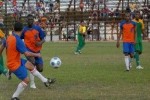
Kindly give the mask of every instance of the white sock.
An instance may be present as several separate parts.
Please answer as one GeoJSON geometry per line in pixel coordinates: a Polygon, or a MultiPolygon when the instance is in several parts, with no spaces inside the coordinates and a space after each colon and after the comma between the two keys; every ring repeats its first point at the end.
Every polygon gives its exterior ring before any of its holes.
{"type": "Polygon", "coordinates": [[[34,79],[34,75],[30,72],[29,76],[30,78],[30,84],[35,84],[34,79]]]}
{"type": "Polygon", "coordinates": [[[23,91],[26,87],[28,85],[26,83],[22,81],[23,82],[20,82],[15,92],[12,97],[12,98],[16,97],[20,97],[19,96],[23,91]]]}
{"type": "Polygon", "coordinates": [[[126,69],[129,70],[129,56],[125,56],[125,61],[126,69]]]}
{"type": "Polygon", "coordinates": [[[46,78],[34,68],[31,72],[34,76],[38,77],[42,82],[47,82],[48,79],[46,78]]]}
{"type": "Polygon", "coordinates": [[[132,58],[130,56],[129,58],[129,66],[130,66],[132,62],[132,58]]]}

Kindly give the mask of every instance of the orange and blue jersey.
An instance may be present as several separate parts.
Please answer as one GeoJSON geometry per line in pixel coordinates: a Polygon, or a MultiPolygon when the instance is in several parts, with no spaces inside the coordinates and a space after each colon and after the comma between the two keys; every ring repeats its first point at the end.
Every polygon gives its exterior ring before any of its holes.
{"type": "Polygon", "coordinates": [[[124,19],[120,24],[120,28],[122,31],[123,32],[122,36],[123,42],[135,42],[135,33],[136,23],[132,21],[130,22],[126,22],[124,19]]]}
{"type": "Polygon", "coordinates": [[[36,42],[39,42],[45,38],[45,34],[43,30],[38,26],[37,25],[33,25],[32,28],[26,27],[28,26],[24,27],[21,37],[21,39],[24,39],[25,44],[27,48],[28,49],[33,52],[40,52],[40,51],[42,48],[42,46],[36,46],[36,42]]]}
{"type": "Polygon", "coordinates": [[[19,53],[25,53],[27,50],[24,44],[24,42],[19,38],[21,37],[13,33],[12,35],[8,36],[7,40],[6,41],[6,46],[5,44],[6,48],[6,53],[7,63],[6,61],[8,69],[13,72],[14,71],[18,69],[21,64],[21,54],[19,53]]]}

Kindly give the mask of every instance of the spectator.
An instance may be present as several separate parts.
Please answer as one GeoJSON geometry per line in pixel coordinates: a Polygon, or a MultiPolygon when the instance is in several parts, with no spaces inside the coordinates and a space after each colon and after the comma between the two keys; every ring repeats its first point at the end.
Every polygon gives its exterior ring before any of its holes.
{"type": "Polygon", "coordinates": [[[49,11],[52,12],[53,12],[54,3],[53,0],[50,0],[49,7],[49,11]]]}
{"type": "Polygon", "coordinates": [[[119,17],[120,16],[120,12],[118,8],[114,11],[115,17],[119,17]]]}
{"type": "Polygon", "coordinates": [[[97,20],[98,18],[98,14],[96,10],[92,13],[93,20],[97,20]]]}

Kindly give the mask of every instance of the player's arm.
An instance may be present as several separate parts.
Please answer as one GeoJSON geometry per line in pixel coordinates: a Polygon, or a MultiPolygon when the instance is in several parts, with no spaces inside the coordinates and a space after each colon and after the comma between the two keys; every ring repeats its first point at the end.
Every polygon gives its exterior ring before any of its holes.
{"type": "Polygon", "coordinates": [[[27,57],[41,57],[41,54],[39,53],[34,53],[27,51],[23,53],[25,54],[24,55],[27,57]]]}
{"type": "Polygon", "coordinates": [[[39,27],[37,27],[37,29],[39,33],[39,39],[40,37],[41,41],[36,42],[36,46],[41,46],[45,41],[45,39],[44,39],[46,35],[44,31],[39,27]]]}
{"type": "Polygon", "coordinates": [[[5,47],[2,45],[1,44],[0,51],[0,55],[1,55],[5,47]]]}
{"type": "Polygon", "coordinates": [[[28,56],[37,57],[41,57],[40,53],[34,53],[30,52],[26,49],[25,45],[21,39],[17,39],[17,42],[16,47],[18,51],[28,57],[28,56]]]}
{"type": "Polygon", "coordinates": [[[0,55],[1,55],[6,46],[6,42],[5,38],[3,38],[1,39],[2,43],[2,44],[0,48],[0,55]]]}
{"type": "Polygon", "coordinates": [[[120,39],[122,35],[122,30],[120,30],[120,32],[117,37],[117,42],[116,47],[119,48],[120,46],[120,39]]]}
{"type": "Polygon", "coordinates": [[[142,31],[144,38],[146,36],[145,31],[145,26],[143,20],[141,21],[142,27],[142,31]]]}
{"type": "Polygon", "coordinates": [[[36,42],[36,46],[41,46],[45,41],[45,39],[41,39],[43,40],[36,42]]]}
{"type": "Polygon", "coordinates": [[[1,29],[0,30],[0,38],[4,38],[5,36],[5,35],[1,29]]]}
{"type": "Polygon", "coordinates": [[[120,23],[120,32],[117,37],[117,41],[116,46],[118,49],[120,46],[120,39],[123,33],[123,25],[124,24],[120,23]]]}
{"type": "Polygon", "coordinates": [[[137,27],[135,22],[134,24],[134,28],[135,26],[134,31],[134,35],[135,33],[134,38],[135,42],[133,43],[136,43],[137,35],[137,27]]]}

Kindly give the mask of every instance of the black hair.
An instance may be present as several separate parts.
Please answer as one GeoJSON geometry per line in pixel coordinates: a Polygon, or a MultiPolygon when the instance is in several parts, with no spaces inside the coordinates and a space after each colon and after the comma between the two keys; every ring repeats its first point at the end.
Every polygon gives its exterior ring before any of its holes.
{"type": "Polygon", "coordinates": [[[80,23],[83,23],[84,21],[85,20],[80,20],[80,23]]]}
{"type": "Polygon", "coordinates": [[[23,27],[23,24],[20,22],[15,22],[14,27],[14,31],[22,31],[23,27]]]}
{"type": "Polygon", "coordinates": [[[28,13],[27,18],[30,17],[35,17],[31,14],[29,14],[28,13]]]}

